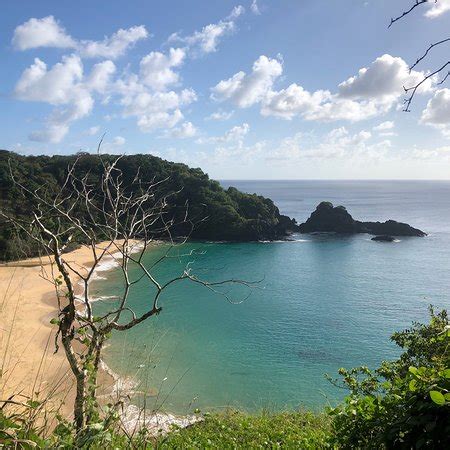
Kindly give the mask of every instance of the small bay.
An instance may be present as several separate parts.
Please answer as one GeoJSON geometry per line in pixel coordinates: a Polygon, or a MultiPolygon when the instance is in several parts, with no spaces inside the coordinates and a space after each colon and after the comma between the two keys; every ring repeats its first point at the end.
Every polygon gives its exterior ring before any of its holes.
{"type": "MultiPolygon", "coordinates": [[[[184,281],[169,288],[161,298],[162,313],[125,333],[114,333],[104,358],[109,367],[122,376],[133,376],[140,384],[139,390],[146,393],[146,407],[184,414],[198,408],[205,410],[233,406],[252,411],[265,407],[277,410],[301,406],[318,409],[346,394],[329,383],[324,376],[325,372],[335,376],[339,368],[361,365],[376,366],[381,360],[394,358],[399,352],[389,339],[392,332],[409,326],[413,320],[426,321],[428,304],[448,308],[450,304],[450,182],[403,181],[223,181],[224,186],[232,185],[245,192],[257,193],[271,198],[284,214],[303,222],[322,200],[345,205],[356,220],[380,220],[393,219],[406,222],[429,233],[426,238],[402,238],[396,243],[373,243],[368,235],[343,236],[329,235],[294,235],[290,242],[244,243],[209,243],[191,242],[177,249],[154,272],[162,282],[180,274],[187,264],[200,277],[210,280],[237,278],[251,281],[261,280],[255,288],[232,287],[228,294],[229,299],[243,302],[236,304],[204,287],[184,281]]],[[[106,298],[94,304],[98,313],[110,308],[112,300],[107,298],[121,292],[122,284],[119,272],[112,270],[92,286],[93,295],[106,298]]],[[[154,292],[148,283],[140,282],[130,293],[130,306],[138,313],[146,310],[154,292]]],[[[166,251],[166,243],[155,247],[144,256],[149,265],[166,251]]]]}

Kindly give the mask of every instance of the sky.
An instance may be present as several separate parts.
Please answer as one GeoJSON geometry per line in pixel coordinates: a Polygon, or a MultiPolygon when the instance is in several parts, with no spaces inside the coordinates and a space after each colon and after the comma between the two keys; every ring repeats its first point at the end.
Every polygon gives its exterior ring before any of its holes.
{"type": "Polygon", "coordinates": [[[431,43],[449,37],[450,0],[427,3],[389,28],[390,19],[410,7],[414,0],[202,0],[111,0],[105,1],[3,0],[0,21],[0,147],[26,155],[72,154],[81,151],[95,152],[103,135],[102,152],[120,154],[145,153],[199,167],[215,179],[450,179],[450,89],[437,76],[424,83],[413,100],[410,112],[403,112],[404,88],[413,85],[448,59],[448,45],[433,49],[428,58],[410,71],[410,67],[431,43]]]}

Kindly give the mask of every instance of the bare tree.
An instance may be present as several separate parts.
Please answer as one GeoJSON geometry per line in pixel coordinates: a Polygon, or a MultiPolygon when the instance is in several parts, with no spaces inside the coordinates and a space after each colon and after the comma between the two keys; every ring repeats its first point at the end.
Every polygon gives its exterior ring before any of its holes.
{"type": "MultiPolygon", "coordinates": [[[[33,241],[41,253],[51,259],[54,269],[46,276],[56,289],[59,316],[52,321],[58,327],[55,340],[55,353],[61,343],[71,370],[76,380],[76,396],[73,411],[77,432],[98,420],[99,409],[96,396],[97,377],[103,347],[111,332],[128,330],[161,312],[159,301],[162,293],[172,284],[187,281],[199,284],[230,299],[221,287],[233,283],[249,287],[254,283],[233,279],[211,282],[199,279],[188,266],[178,276],[162,283],[154,276],[154,268],[171,255],[172,250],[185,242],[188,236],[176,242],[172,238],[171,230],[176,223],[168,207],[171,193],[164,189],[165,180],[142,183],[139,169],[131,183],[125,184],[123,174],[117,165],[120,157],[113,160],[99,156],[102,167],[100,185],[93,183],[89,172],[83,174],[78,168],[81,156],[69,167],[61,191],[49,194],[44,187],[32,191],[16,178],[11,168],[11,176],[16,184],[30,201],[30,218],[19,218],[0,211],[1,215],[14,225],[18,231],[33,241]],[[107,313],[99,317],[94,315],[90,288],[95,272],[106,258],[115,258],[124,282],[123,292],[118,295],[117,300],[107,313]],[[128,300],[131,288],[142,279],[147,279],[153,287],[149,295],[145,312],[138,315],[130,306],[128,300]],[[89,247],[93,263],[89,268],[80,267],[66,258],[64,252],[72,241],[82,242],[89,247]],[[160,259],[146,267],[144,256],[154,238],[165,237],[171,243],[160,259]],[[81,280],[83,291],[78,299],[75,280],[81,280]]],[[[182,221],[190,224],[186,205],[182,221]]]]}
{"type": "MultiPolygon", "coordinates": [[[[431,70],[417,83],[411,86],[404,86],[404,90],[407,95],[404,101],[404,112],[410,112],[410,107],[417,92],[427,81],[436,77],[441,78],[437,82],[438,86],[444,84],[450,75],[449,66],[450,68],[450,60],[441,62],[436,68],[431,70]]],[[[415,0],[409,8],[397,16],[391,19],[389,26],[390,27],[397,22],[403,19],[414,11],[416,8],[428,3],[437,3],[442,0],[415,0]]],[[[436,47],[438,47],[450,42],[450,36],[430,44],[426,50],[417,59],[414,64],[411,65],[409,69],[411,71],[424,61],[436,47]]]]}

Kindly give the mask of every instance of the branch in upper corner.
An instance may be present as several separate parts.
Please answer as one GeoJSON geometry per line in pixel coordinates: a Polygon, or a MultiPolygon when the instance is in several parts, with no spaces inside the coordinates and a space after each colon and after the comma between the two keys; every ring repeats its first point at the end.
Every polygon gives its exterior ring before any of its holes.
{"type": "MultiPolygon", "coordinates": [[[[448,66],[450,65],[450,61],[448,61],[442,66],[433,72],[430,73],[424,77],[420,82],[415,85],[408,88],[404,87],[405,93],[411,92],[411,95],[407,98],[406,98],[404,102],[406,106],[403,110],[405,112],[410,112],[410,106],[412,101],[416,94],[418,89],[428,80],[440,73],[448,66]]],[[[442,84],[448,77],[449,73],[437,84],[442,84]]]]}
{"type": "Polygon", "coordinates": [[[447,42],[450,42],[450,38],[447,38],[432,44],[429,46],[422,56],[418,58],[414,64],[409,68],[410,72],[422,61],[427,57],[429,53],[433,48],[438,46],[447,42]]]}
{"type": "MultiPolygon", "coordinates": [[[[389,28],[396,22],[402,19],[409,14],[417,7],[425,3],[427,3],[431,1],[429,0],[416,0],[414,4],[407,10],[395,18],[391,18],[390,25],[389,23],[389,28]]],[[[434,0],[435,4],[439,0],[434,0]]]]}

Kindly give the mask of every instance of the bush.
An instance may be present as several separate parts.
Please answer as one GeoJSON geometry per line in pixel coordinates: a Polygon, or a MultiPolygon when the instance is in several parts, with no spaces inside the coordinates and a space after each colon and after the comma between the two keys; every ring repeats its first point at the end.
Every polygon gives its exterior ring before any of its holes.
{"type": "Polygon", "coordinates": [[[269,413],[264,413],[257,415],[250,415],[235,411],[222,414],[206,415],[204,421],[185,429],[173,432],[159,444],[159,448],[218,448],[223,449],[248,448],[290,448],[313,449],[327,448],[327,441],[329,426],[329,418],[325,415],[316,415],[310,412],[289,412],[273,414],[269,413]]]}
{"type": "Polygon", "coordinates": [[[373,372],[365,366],[349,370],[341,369],[342,383],[351,392],[343,404],[329,411],[332,418],[332,432],[331,443],[341,448],[372,448],[439,449],[450,448],[450,328],[446,310],[436,314],[430,309],[431,319],[428,325],[414,324],[412,328],[392,335],[392,340],[404,350],[399,359],[393,362],[386,362],[373,372]]]}

